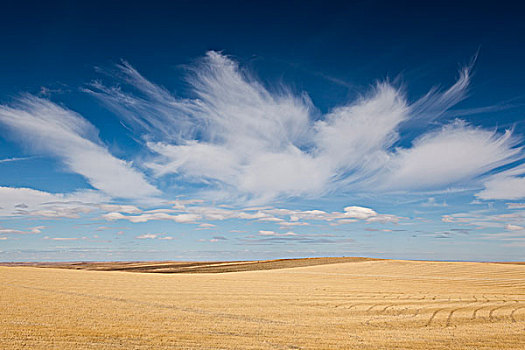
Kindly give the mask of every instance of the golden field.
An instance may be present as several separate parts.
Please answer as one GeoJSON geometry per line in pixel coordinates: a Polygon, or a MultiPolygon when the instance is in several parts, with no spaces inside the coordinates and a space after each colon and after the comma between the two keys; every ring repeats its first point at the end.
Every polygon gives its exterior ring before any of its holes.
{"type": "MultiPolygon", "coordinates": [[[[260,262],[251,262],[252,270],[243,267],[240,272],[210,273],[201,269],[200,273],[133,273],[121,271],[92,271],[64,265],[47,268],[23,266],[0,266],[0,349],[525,349],[525,265],[514,264],[448,262],[424,262],[364,259],[336,260],[320,264],[320,260],[306,259],[299,263],[275,262],[272,269],[260,268],[260,262]]],[[[97,269],[96,264],[91,264],[91,269],[97,269]]]]}

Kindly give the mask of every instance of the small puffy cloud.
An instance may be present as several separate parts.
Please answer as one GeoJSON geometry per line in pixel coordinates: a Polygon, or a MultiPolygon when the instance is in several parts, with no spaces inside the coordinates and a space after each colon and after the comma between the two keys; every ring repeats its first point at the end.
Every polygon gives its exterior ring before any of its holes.
{"type": "Polygon", "coordinates": [[[45,229],[45,226],[38,226],[30,228],[31,233],[41,233],[41,230],[45,229]]]}
{"type": "Polygon", "coordinates": [[[260,230],[259,233],[261,235],[271,236],[276,235],[276,232],[272,231],[264,230],[260,230]]]}
{"type": "Polygon", "coordinates": [[[513,231],[518,231],[525,230],[525,228],[521,226],[512,224],[506,224],[505,227],[506,230],[513,231]]]}
{"type": "Polygon", "coordinates": [[[159,236],[156,234],[142,234],[144,235],[140,235],[135,238],[139,239],[155,239],[159,236]]]}
{"type": "Polygon", "coordinates": [[[355,206],[344,207],[345,217],[350,218],[360,219],[364,220],[368,219],[377,215],[377,214],[373,209],[355,206]]]}
{"type": "Polygon", "coordinates": [[[126,216],[118,212],[112,212],[104,214],[103,213],[102,217],[107,220],[112,221],[126,218],[126,216]]]}
{"type": "Polygon", "coordinates": [[[103,204],[99,206],[101,210],[107,211],[110,212],[119,212],[129,214],[138,214],[142,213],[142,210],[135,206],[131,205],[127,205],[107,204],[103,204]]]}
{"type": "Polygon", "coordinates": [[[162,240],[174,240],[175,238],[176,237],[166,235],[165,233],[155,234],[147,233],[149,234],[143,234],[135,237],[136,239],[147,240],[155,240],[153,239],[162,240]]]}
{"type": "Polygon", "coordinates": [[[282,236],[296,236],[297,234],[293,232],[289,231],[287,232],[282,234],[282,236]]]}

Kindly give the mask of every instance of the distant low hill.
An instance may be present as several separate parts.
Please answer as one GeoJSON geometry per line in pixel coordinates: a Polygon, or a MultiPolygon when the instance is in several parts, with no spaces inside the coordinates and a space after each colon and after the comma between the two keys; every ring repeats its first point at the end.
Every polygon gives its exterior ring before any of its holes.
{"type": "Polygon", "coordinates": [[[382,260],[378,259],[359,257],[325,257],[321,258],[284,259],[268,260],[240,261],[179,262],[175,261],[145,262],[81,262],[33,263],[10,263],[0,264],[6,266],[28,266],[46,268],[57,268],[83,270],[108,271],[121,271],[147,273],[221,273],[247,271],[267,270],[311,266],[340,263],[356,262],[382,260]]]}

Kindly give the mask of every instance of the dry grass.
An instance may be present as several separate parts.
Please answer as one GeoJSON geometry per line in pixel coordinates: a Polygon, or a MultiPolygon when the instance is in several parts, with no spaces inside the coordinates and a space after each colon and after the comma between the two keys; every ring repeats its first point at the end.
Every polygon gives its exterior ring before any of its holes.
{"type": "Polygon", "coordinates": [[[515,264],[420,262],[379,260],[350,262],[301,267],[217,274],[151,274],[26,267],[0,267],[0,349],[11,349],[304,349],[525,349],[525,265],[515,264]]]}

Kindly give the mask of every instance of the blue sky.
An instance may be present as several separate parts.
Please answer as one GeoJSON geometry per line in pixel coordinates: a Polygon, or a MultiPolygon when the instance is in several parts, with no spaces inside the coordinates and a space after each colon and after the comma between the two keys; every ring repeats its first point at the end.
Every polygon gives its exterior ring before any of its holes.
{"type": "Polygon", "coordinates": [[[174,4],[104,4],[99,2],[8,5],[0,15],[0,170],[0,261],[55,260],[193,260],[252,259],[317,256],[362,256],[415,259],[464,260],[523,260],[525,244],[525,141],[524,27],[519,8],[509,1],[488,5],[463,1],[452,5],[415,2],[305,2],[270,3],[182,1],[174,4]]]}

